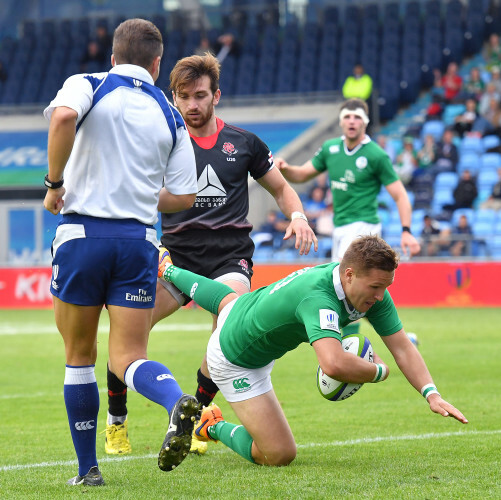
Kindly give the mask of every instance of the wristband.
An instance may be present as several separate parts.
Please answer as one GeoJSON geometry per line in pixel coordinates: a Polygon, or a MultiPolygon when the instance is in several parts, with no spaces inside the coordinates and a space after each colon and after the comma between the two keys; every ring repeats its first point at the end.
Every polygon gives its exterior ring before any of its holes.
{"type": "Polygon", "coordinates": [[[420,391],[421,395],[427,400],[429,396],[433,394],[438,394],[440,397],[440,394],[437,389],[432,382],[423,386],[420,391]]]}
{"type": "Polygon", "coordinates": [[[44,179],[44,184],[47,188],[52,189],[58,189],[62,187],[64,183],[64,179],[54,182],[49,180],[48,174],[47,174],[44,179]]]}
{"type": "Polygon", "coordinates": [[[412,234],[409,226],[402,226],[402,232],[408,232],[408,233],[412,234]]]}
{"type": "Polygon", "coordinates": [[[297,211],[296,211],[291,214],[291,221],[295,220],[296,219],[302,219],[308,222],[308,220],[305,214],[301,212],[297,211]]]}
{"type": "Polygon", "coordinates": [[[375,365],[377,369],[376,374],[373,380],[372,379],[372,383],[376,383],[384,380],[386,376],[387,371],[385,365],[377,363],[375,365]]]}

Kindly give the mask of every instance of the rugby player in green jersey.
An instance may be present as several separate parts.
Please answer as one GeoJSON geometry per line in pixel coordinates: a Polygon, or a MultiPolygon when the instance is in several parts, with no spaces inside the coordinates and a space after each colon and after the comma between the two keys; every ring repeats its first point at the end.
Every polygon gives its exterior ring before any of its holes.
{"type": "MultiPolygon", "coordinates": [[[[343,133],[341,137],[330,139],[323,144],[312,159],[300,166],[291,166],[284,159],[278,158],[274,162],[287,180],[294,183],[303,183],[327,171],[332,195],[334,229],[332,239],[332,261],[340,261],[349,245],[356,237],[368,234],[382,235],[382,227],[378,212],[378,195],[384,185],[396,204],[402,226],[401,247],[404,254],[414,255],[420,252],[420,244],[410,232],[412,209],[405,187],[398,177],[386,152],[365,133],[369,121],[367,104],[363,100],[354,98],[344,102],[340,109],[340,126],[343,133]]],[[[356,323],[346,330],[345,334],[358,332],[360,324],[356,323]]]]}
{"type": "Polygon", "coordinates": [[[296,444],[289,425],[273,389],[270,377],[274,361],[304,342],[310,343],[315,350],[320,367],[327,375],[340,381],[355,383],[379,382],[387,379],[389,372],[387,365],[375,354],[373,363],[343,351],[341,344],[341,328],[362,317],[366,317],[380,336],[410,384],[424,396],[433,412],[452,417],[463,423],[468,423],[460,411],[440,397],[421,354],[407,337],[387,288],[392,284],[399,255],[377,235],[366,235],[354,240],[345,253],[341,263],[329,263],[299,270],[277,282],[239,297],[226,285],[173,266],[167,250],[162,248],[160,254],[159,276],[172,283],[208,311],[219,315],[216,329],[210,339],[207,350],[207,364],[211,376],[243,425],[237,425],[224,421],[219,408],[214,404],[204,409],[194,434],[202,441],[218,440],[252,463],[277,466],[289,464],[296,457],[296,444]]]}

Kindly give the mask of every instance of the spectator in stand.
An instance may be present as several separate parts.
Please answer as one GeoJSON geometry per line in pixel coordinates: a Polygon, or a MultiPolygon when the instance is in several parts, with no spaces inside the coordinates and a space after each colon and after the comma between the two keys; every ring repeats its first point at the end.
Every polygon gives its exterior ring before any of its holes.
{"type": "Polygon", "coordinates": [[[359,98],[369,103],[368,102],[372,93],[373,82],[370,76],[364,72],[364,67],[360,64],[356,64],[353,69],[353,75],[347,77],[343,85],[342,91],[344,99],[359,98]]]}
{"type": "Polygon", "coordinates": [[[276,249],[281,248],[283,241],[283,235],[289,224],[289,221],[284,218],[279,217],[280,213],[275,210],[268,211],[266,220],[259,228],[253,236],[253,240],[258,244],[259,242],[263,246],[271,246],[276,249]]]}
{"type": "Polygon", "coordinates": [[[95,41],[98,43],[100,52],[104,54],[107,58],[111,56],[112,48],[112,37],[109,33],[107,27],[101,23],[97,25],[95,35],[95,41]]]}
{"type": "Polygon", "coordinates": [[[471,132],[473,128],[479,117],[477,110],[477,101],[473,98],[468,98],[465,102],[465,111],[461,114],[455,117],[454,124],[454,129],[458,136],[462,138],[465,134],[471,132]]]}
{"type": "Polygon", "coordinates": [[[412,137],[404,137],[403,142],[403,150],[398,154],[394,168],[403,184],[408,185],[412,179],[414,172],[418,166],[417,154],[414,148],[413,139],[412,137]]]}
{"type": "Polygon", "coordinates": [[[390,159],[393,164],[396,160],[396,151],[394,147],[388,139],[387,136],[380,134],[377,138],[377,142],[380,147],[387,153],[390,158],[390,159]]]}
{"type": "Polygon", "coordinates": [[[194,51],[194,55],[204,56],[207,53],[213,53],[210,42],[209,38],[205,35],[202,35],[198,46],[194,51]]]}
{"type": "Polygon", "coordinates": [[[431,172],[435,175],[441,172],[455,172],[457,164],[459,160],[459,155],[457,147],[453,142],[454,134],[452,130],[446,129],[442,136],[442,140],[437,145],[437,151],[436,162],[431,172]]]}
{"type": "Polygon", "coordinates": [[[459,95],[463,86],[463,81],[461,77],[458,73],[458,65],[454,62],[450,62],[447,67],[446,73],[442,77],[440,81],[440,85],[443,89],[443,96],[446,103],[450,103],[454,102],[459,95]]]}
{"type": "Polygon", "coordinates": [[[499,181],[493,186],[492,191],[488,199],[484,201],[481,205],[481,209],[486,209],[501,210],[501,168],[498,168],[499,181]]]}
{"type": "Polygon", "coordinates": [[[499,101],[495,99],[491,99],[490,101],[488,110],[477,120],[476,128],[482,135],[501,134],[501,109],[499,103],[499,101]]]}
{"type": "Polygon", "coordinates": [[[497,92],[501,95],[501,68],[498,66],[493,66],[490,73],[491,73],[491,77],[489,83],[493,84],[495,87],[497,92]]]}
{"type": "Polygon", "coordinates": [[[490,82],[486,85],[486,89],[479,101],[478,110],[479,114],[483,116],[489,109],[491,104],[491,100],[493,99],[499,102],[501,98],[501,94],[496,91],[496,85],[490,82]]]}
{"type": "Polygon", "coordinates": [[[470,171],[466,168],[462,173],[458,183],[453,192],[454,202],[453,204],[448,204],[443,206],[444,210],[450,212],[460,208],[472,208],[475,200],[477,198],[478,192],[475,180],[472,176],[470,171]]]}
{"type": "Polygon", "coordinates": [[[81,73],[90,73],[99,72],[103,71],[107,61],[105,53],[101,51],[99,44],[96,40],[90,40],[87,45],[86,50],[82,57],[80,61],[80,69],[81,73]]]}
{"type": "Polygon", "coordinates": [[[444,242],[441,237],[440,223],[429,215],[425,215],[423,218],[423,228],[421,232],[421,246],[424,256],[436,256],[444,246],[444,242]]]}
{"type": "Polygon", "coordinates": [[[471,245],[473,234],[472,229],[466,216],[467,215],[461,215],[458,222],[457,226],[452,230],[450,240],[451,238],[450,254],[455,257],[471,255],[471,245]]]}
{"type": "Polygon", "coordinates": [[[418,170],[424,171],[430,168],[434,163],[436,159],[437,153],[437,146],[433,135],[427,134],[424,139],[423,147],[418,151],[417,155],[418,165],[418,170]]]}
{"type": "Polygon", "coordinates": [[[316,226],[318,218],[326,211],[327,207],[325,200],[325,191],[321,187],[317,186],[312,191],[309,199],[305,201],[303,207],[306,215],[312,227],[316,233],[316,226]]]}
{"type": "Polygon", "coordinates": [[[489,70],[494,66],[501,66],[501,46],[499,36],[497,33],[492,33],[489,37],[489,39],[483,50],[482,54],[486,64],[486,68],[489,70]]]}
{"type": "Polygon", "coordinates": [[[238,56],[240,52],[240,45],[233,34],[229,33],[226,33],[219,36],[214,46],[214,54],[221,64],[225,58],[231,55],[234,56],[238,56]]]}
{"type": "Polygon", "coordinates": [[[464,81],[463,92],[467,98],[472,98],[478,101],[485,89],[485,83],[482,78],[480,71],[478,67],[473,67],[470,71],[468,78],[464,81]]]}

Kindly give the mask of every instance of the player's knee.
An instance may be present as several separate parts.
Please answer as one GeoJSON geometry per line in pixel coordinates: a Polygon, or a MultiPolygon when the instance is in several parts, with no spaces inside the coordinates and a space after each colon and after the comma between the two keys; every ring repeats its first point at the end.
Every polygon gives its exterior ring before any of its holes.
{"type": "Polygon", "coordinates": [[[296,457],[297,451],[295,443],[291,443],[291,444],[276,451],[272,453],[266,454],[266,461],[267,465],[274,466],[286,466],[290,464],[296,457]]]}

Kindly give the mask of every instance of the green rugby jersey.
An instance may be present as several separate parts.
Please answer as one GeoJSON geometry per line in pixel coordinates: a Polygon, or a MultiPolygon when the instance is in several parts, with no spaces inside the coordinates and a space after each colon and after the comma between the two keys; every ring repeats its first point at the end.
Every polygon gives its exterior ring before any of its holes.
{"type": "Polygon", "coordinates": [[[239,366],[251,368],[259,368],[293,350],[302,342],[311,343],[316,340],[327,337],[341,339],[340,329],[350,323],[365,316],[371,323],[378,334],[382,336],[393,334],[401,329],[402,325],[391,297],[386,289],[383,301],[373,305],[367,313],[360,313],[347,303],[340,279],[338,263],[329,263],[299,270],[277,282],[239,297],[230,312],[221,330],[220,341],[222,352],[229,361],[239,366]]]}
{"type": "Polygon", "coordinates": [[[399,179],[386,152],[367,136],[353,151],[348,151],[342,137],[327,140],[317,152],[311,161],[319,172],[328,171],[333,200],[334,220],[334,226],[341,226],[360,221],[375,224],[380,222],[377,211],[377,197],[383,184],[385,186],[399,179]]]}

